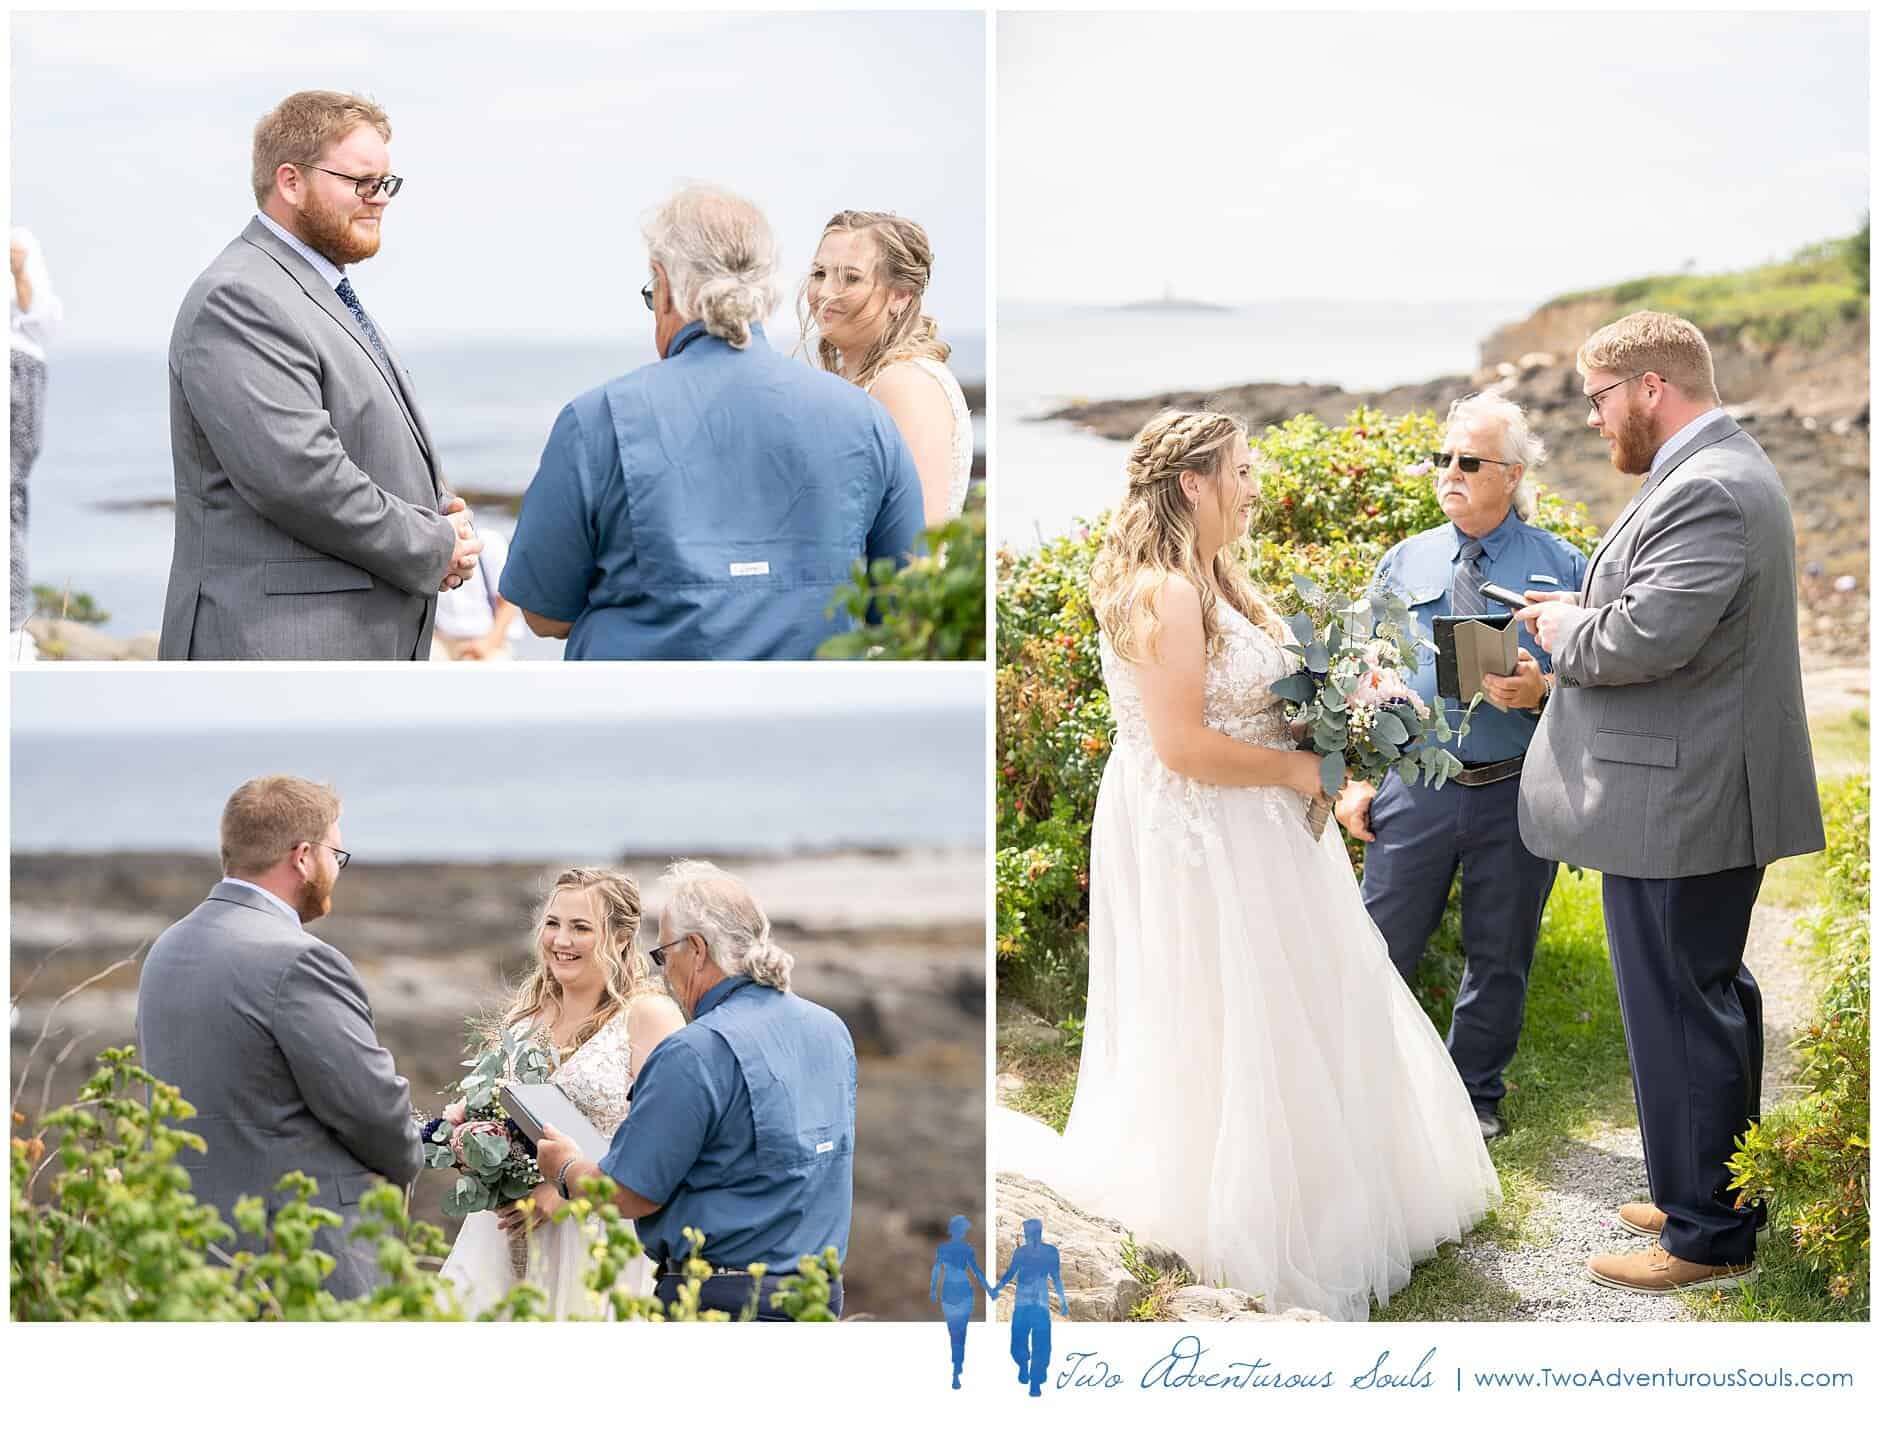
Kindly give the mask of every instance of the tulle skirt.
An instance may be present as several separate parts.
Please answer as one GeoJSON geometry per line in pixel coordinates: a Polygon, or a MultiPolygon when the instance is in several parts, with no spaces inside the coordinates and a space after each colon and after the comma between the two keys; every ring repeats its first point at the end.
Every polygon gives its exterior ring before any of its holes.
{"type": "Polygon", "coordinates": [[[1408,1281],[1414,1264],[1474,1225],[1501,1197],[1472,1106],[1438,1034],[1397,973],[1364,906],[1335,824],[1315,843],[1303,821],[1304,802],[1290,791],[1210,787],[1171,775],[1149,752],[1118,746],[1104,775],[1092,830],[1089,998],[1077,1094],[1064,1137],[1009,1110],[994,1118],[995,1165],[1040,1179],[1074,1204],[1183,1253],[1200,1278],[1263,1296],[1270,1308],[1308,1307],[1340,1320],[1362,1320],[1408,1281]]]}
{"type": "MultiPolygon", "coordinates": [[[[572,1216],[530,1231],[526,1280],[547,1291],[549,1315],[557,1320],[611,1318],[611,1307],[583,1281],[590,1264],[589,1232],[572,1216]]],[[[464,1315],[474,1318],[507,1295],[515,1283],[509,1237],[502,1231],[493,1212],[477,1212],[466,1217],[441,1273],[454,1286],[464,1315]]],[[[644,1294],[652,1290],[650,1261],[643,1257],[632,1259],[619,1282],[629,1293],[644,1294]]]]}

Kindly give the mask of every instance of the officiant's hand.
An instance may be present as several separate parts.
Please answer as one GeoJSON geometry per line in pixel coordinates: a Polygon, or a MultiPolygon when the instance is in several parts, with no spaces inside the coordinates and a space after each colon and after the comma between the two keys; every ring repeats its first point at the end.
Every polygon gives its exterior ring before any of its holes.
{"type": "Polygon", "coordinates": [[[1376,837],[1370,826],[1369,813],[1376,791],[1374,786],[1366,782],[1352,781],[1345,786],[1334,807],[1334,813],[1339,822],[1354,838],[1367,843],[1374,842],[1376,837]]]}
{"type": "Polygon", "coordinates": [[[1518,648],[1514,674],[1504,677],[1485,673],[1482,678],[1483,691],[1490,703],[1502,710],[1532,710],[1538,708],[1546,689],[1545,678],[1535,657],[1526,648],[1518,648]]]}

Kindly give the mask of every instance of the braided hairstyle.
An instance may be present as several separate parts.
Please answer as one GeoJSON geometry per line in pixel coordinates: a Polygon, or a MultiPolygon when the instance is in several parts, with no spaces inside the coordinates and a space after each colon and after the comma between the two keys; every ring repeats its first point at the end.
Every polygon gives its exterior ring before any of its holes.
{"type": "Polygon", "coordinates": [[[595,1010],[576,1032],[571,1050],[582,1045],[636,998],[657,988],[649,958],[636,947],[641,918],[641,897],[636,881],[625,873],[596,868],[578,867],[561,871],[536,915],[531,946],[533,967],[516,990],[500,1024],[489,1033],[496,1036],[519,1021],[554,1015],[560,1010],[561,992],[542,951],[542,935],[553,898],[566,889],[587,893],[597,928],[595,951],[604,970],[604,986],[595,1010]]]}
{"type": "Polygon", "coordinates": [[[1211,573],[1201,565],[1197,523],[1181,491],[1182,474],[1198,472],[1214,484],[1218,501],[1221,479],[1249,439],[1241,420],[1219,413],[1165,409],[1137,433],[1126,468],[1129,481],[1123,500],[1112,517],[1090,572],[1090,597],[1098,623],[1119,657],[1138,662],[1154,660],[1160,624],[1155,601],[1170,574],[1182,574],[1199,593],[1205,644],[1211,656],[1222,638],[1216,603],[1221,598],[1277,640],[1286,636],[1275,609],[1247,577],[1230,544],[1216,554],[1211,573]]]}
{"type": "Polygon", "coordinates": [[[826,371],[838,373],[863,389],[869,389],[882,370],[894,363],[922,356],[944,363],[950,355],[950,346],[939,337],[937,322],[922,310],[921,299],[932,277],[933,249],[925,229],[916,221],[885,212],[843,210],[834,215],[825,226],[822,237],[837,232],[865,233],[871,238],[876,259],[873,275],[880,288],[884,326],[853,373],[842,370],[840,353],[828,339],[821,336],[808,300],[809,279],[806,275],[797,292],[801,345],[813,348],[816,363],[826,371]],[[910,295],[898,318],[887,313],[887,298],[892,292],[910,295]]]}

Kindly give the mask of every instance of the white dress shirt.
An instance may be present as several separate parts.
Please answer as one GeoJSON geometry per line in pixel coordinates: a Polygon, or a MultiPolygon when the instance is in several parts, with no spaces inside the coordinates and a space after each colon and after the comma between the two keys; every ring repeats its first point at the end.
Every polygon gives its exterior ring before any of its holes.
{"type": "Polygon", "coordinates": [[[257,892],[265,897],[294,920],[298,927],[303,923],[299,914],[295,909],[273,892],[251,882],[237,877],[226,875],[223,878],[226,882],[236,884],[257,892]]]}
{"type": "Polygon", "coordinates": [[[35,236],[25,228],[13,227],[10,232],[10,244],[20,246],[26,250],[24,273],[31,289],[31,307],[23,311],[18,305],[17,284],[12,282],[9,273],[10,339],[11,349],[43,363],[46,359],[46,344],[62,317],[62,305],[52,287],[42,249],[35,236]]]}

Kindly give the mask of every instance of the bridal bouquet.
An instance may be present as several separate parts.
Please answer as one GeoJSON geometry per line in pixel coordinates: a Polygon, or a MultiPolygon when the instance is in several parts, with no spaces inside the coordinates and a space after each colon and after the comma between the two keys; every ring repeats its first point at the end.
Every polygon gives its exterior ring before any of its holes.
{"type": "MultiPolygon", "coordinates": [[[[480,1050],[474,1045],[463,1065],[471,1070],[449,1091],[457,1095],[440,1116],[423,1123],[420,1134],[427,1167],[457,1169],[458,1179],[442,1200],[443,1212],[458,1217],[495,1208],[527,1196],[542,1180],[532,1145],[499,1105],[497,1091],[503,1082],[546,1083],[552,1066],[548,1049],[511,1029],[503,1032],[495,1046],[480,1050]]],[[[526,1234],[511,1237],[511,1267],[519,1279],[527,1272],[526,1234]]]]}
{"type": "Polygon", "coordinates": [[[1312,802],[1306,819],[1315,839],[1322,834],[1336,793],[1349,776],[1375,784],[1393,769],[1407,785],[1422,781],[1438,788],[1463,766],[1459,758],[1440,744],[1463,739],[1479,696],[1472,701],[1459,726],[1452,729],[1440,700],[1433,710],[1412,691],[1408,678],[1417,668],[1419,641],[1407,606],[1397,593],[1369,594],[1347,603],[1329,596],[1306,576],[1294,576],[1294,583],[1307,608],[1286,619],[1294,639],[1284,646],[1300,659],[1300,670],[1272,684],[1271,691],[1285,699],[1302,748],[1320,754],[1322,795],[1312,802]]]}

